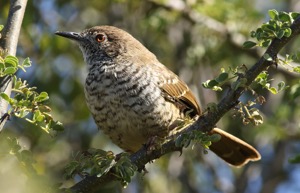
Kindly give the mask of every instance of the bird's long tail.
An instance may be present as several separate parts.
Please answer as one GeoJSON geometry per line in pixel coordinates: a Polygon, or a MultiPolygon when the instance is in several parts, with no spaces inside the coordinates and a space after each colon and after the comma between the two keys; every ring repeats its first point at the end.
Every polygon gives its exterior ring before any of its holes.
{"type": "Polygon", "coordinates": [[[255,161],[260,160],[261,157],[258,151],[253,147],[247,143],[236,137],[220,129],[216,128],[215,128],[211,131],[211,135],[215,133],[221,135],[221,139],[219,141],[215,142],[210,146],[210,150],[214,152],[217,155],[228,163],[234,166],[241,166],[245,164],[249,161],[255,161]]]}

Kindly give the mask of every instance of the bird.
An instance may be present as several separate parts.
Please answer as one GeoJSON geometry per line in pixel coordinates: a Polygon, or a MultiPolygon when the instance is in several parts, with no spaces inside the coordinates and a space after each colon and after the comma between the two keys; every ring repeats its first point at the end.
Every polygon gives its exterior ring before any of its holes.
{"type": "MultiPolygon", "coordinates": [[[[109,136],[112,142],[127,152],[134,153],[144,146],[152,139],[157,139],[163,141],[178,132],[179,125],[183,119],[188,118],[192,119],[201,116],[202,111],[198,102],[186,83],[159,61],[156,56],[134,37],[124,30],[113,26],[104,25],[92,27],[81,32],[56,31],[55,34],[74,41],[78,44],[87,67],[88,71],[84,86],[85,99],[88,107],[99,129],[109,136]]],[[[211,144],[208,148],[230,165],[240,167],[250,161],[255,161],[260,160],[261,156],[257,150],[249,144],[225,131],[218,128],[213,128],[208,134],[218,134],[221,136],[220,140],[211,144]]]]}

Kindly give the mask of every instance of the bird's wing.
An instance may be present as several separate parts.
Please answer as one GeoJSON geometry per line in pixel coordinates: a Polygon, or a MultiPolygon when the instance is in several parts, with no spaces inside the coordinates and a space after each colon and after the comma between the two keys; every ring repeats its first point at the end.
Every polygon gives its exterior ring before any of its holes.
{"type": "Polygon", "coordinates": [[[177,104],[180,108],[183,108],[183,111],[188,111],[192,110],[193,114],[194,115],[198,114],[199,115],[201,114],[201,110],[199,105],[195,97],[187,85],[181,80],[180,80],[178,76],[168,69],[164,67],[165,69],[158,72],[164,73],[163,74],[163,80],[160,85],[160,86],[162,90],[165,95],[166,99],[177,104]]]}

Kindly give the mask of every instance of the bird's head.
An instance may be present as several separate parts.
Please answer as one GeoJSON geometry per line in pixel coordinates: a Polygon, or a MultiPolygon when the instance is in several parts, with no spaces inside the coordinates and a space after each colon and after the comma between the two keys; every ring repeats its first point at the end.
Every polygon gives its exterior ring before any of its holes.
{"type": "Polygon", "coordinates": [[[151,53],[150,55],[155,58],[156,57],[137,40],[125,31],[115,27],[111,26],[97,26],[85,30],[79,33],[75,32],[56,32],[56,36],[57,35],[76,41],[78,43],[87,64],[91,65],[96,63],[108,61],[112,61],[115,59],[120,59],[124,60],[128,59],[131,60],[134,58],[143,58],[146,53],[151,53]]]}

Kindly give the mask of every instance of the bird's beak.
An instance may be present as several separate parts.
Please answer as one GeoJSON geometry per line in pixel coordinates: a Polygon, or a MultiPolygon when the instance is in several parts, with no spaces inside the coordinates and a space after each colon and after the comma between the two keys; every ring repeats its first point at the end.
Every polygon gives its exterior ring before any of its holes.
{"type": "Polygon", "coordinates": [[[55,33],[55,34],[69,39],[77,41],[82,41],[83,39],[82,35],[80,33],[72,32],[64,32],[58,31],[56,32],[55,33]]]}

